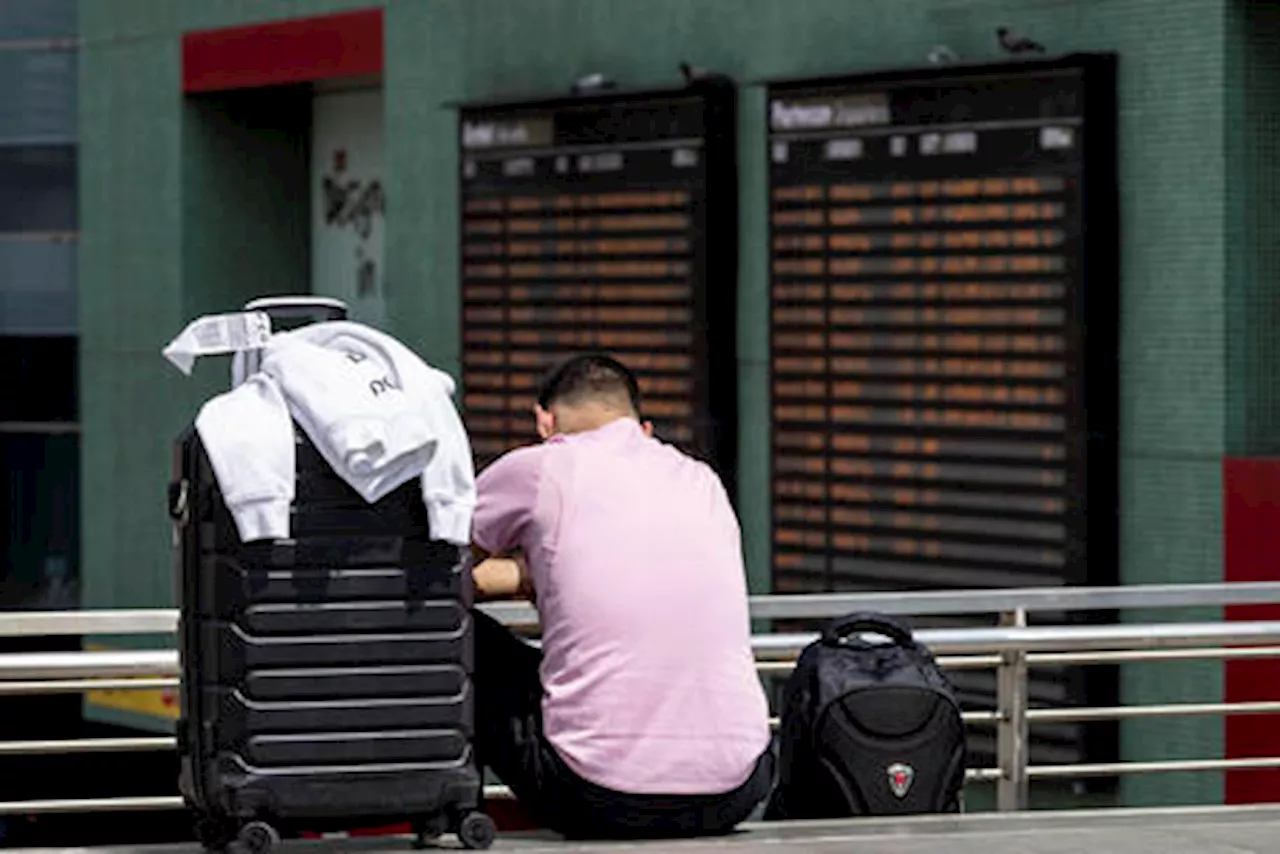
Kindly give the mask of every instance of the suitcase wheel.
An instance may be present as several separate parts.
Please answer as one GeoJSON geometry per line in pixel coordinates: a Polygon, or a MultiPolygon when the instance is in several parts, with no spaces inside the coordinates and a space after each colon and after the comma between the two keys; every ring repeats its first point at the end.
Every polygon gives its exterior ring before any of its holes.
{"type": "Polygon", "coordinates": [[[279,833],[269,824],[259,821],[247,823],[241,828],[234,841],[227,848],[228,854],[268,854],[281,840],[279,833]]]}
{"type": "Polygon", "coordinates": [[[459,839],[465,848],[482,850],[487,849],[493,844],[496,836],[496,827],[493,821],[487,814],[480,812],[471,812],[464,817],[460,823],[457,832],[459,839]]]}

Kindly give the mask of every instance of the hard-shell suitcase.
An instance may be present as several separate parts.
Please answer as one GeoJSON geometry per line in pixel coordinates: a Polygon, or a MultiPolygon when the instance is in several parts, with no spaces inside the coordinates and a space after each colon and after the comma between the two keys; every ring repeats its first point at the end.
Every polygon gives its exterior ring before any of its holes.
{"type": "Polygon", "coordinates": [[[176,478],[169,491],[181,596],[179,643],[182,677],[178,739],[181,793],[195,816],[198,839],[208,848],[258,853],[270,848],[284,831],[348,829],[388,821],[412,821],[421,839],[454,831],[468,848],[488,848],[495,826],[480,808],[481,780],[473,755],[471,580],[463,549],[433,540],[416,478],[374,505],[368,504],[331,469],[301,430],[295,429],[297,482],[289,540],[241,542],[197,432],[190,427],[175,446],[176,478]]]}

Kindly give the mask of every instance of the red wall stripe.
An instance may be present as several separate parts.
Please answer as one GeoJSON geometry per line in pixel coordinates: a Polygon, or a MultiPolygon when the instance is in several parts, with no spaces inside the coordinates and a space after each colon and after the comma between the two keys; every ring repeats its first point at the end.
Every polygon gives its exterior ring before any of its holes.
{"type": "Polygon", "coordinates": [[[373,8],[326,16],[293,19],[221,29],[187,32],[182,38],[183,92],[192,93],[303,83],[327,79],[379,74],[384,65],[384,29],[382,8],[373,8]]]}
{"type": "MultiPolygon", "coordinates": [[[[1223,471],[1224,511],[1224,580],[1229,582],[1280,581],[1280,459],[1254,459],[1226,458],[1223,471]]],[[[1280,756],[1280,715],[1244,715],[1225,718],[1225,755],[1229,758],[1280,756]]],[[[1225,702],[1280,700],[1280,660],[1230,661],[1225,666],[1225,702]]],[[[1229,804],[1280,802],[1280,770],[1251,770],[1226,772],[1224,800],[1229,804]]],[[[1257,606],[1233,606],[1225,609],[1228,620],[1280,620],[1280,604],[1257,606]]]]}

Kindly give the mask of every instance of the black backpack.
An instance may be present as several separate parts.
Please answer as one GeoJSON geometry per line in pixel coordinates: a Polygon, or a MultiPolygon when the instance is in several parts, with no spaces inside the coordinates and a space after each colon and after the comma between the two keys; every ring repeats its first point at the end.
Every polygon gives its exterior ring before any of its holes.
{"type": "Polygon", "coordinates": [[[966,756],[965,734],[960,709],[949,683],[926,648],[916,643],[908,627],[884,615],[859,613],[834,621],[801,655],[783,693],[779,781],[764,818],[769,819],[811,819],[874,815],[895,815],[960,811],[960,793],[964,783],[966,756]],[[891,643],[870,643],[856,636],[861,631],[887,636],[891,643]]]}

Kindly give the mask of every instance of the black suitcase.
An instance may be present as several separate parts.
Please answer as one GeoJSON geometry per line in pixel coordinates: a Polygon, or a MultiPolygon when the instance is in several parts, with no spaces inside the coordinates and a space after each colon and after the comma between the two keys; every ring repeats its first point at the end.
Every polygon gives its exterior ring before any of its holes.
{"type": "Polygon", "coordinates": [[[830,623],[819,640],[805,648],[784,688],[781,720],[779,781],[765,815],[766,820],[839,818],[857,816],[958,812],[965,775],[966,745],[962,714],[949,683],[927,649],[915,642],[909,627],[880,614],[856,614],[830,623]],[[852,635],[865,631],[887,637],[890,643],[870,643],[852,635]]]}
{"type": "Polygon", "coordinates": [[[194,426],[175,445],[176,478],[170,489],[181,602],[179,636],[182,683],[177,737],[182,795],[195,816],[198,840],[208,848],[256,854],[272,847],[283,832],[351,829],[391,821],[411,821],[421,839],[454,831],[468,848],[487,848],[495,838],[493,821],[480,811],[482,783],[473,755],[471,579],[463,549],[432,540],[417,478],[374,505],[368,504],[332,471],[302,431],[296,428],[296,489],[289,540],[241,542],[194,426]]]}

